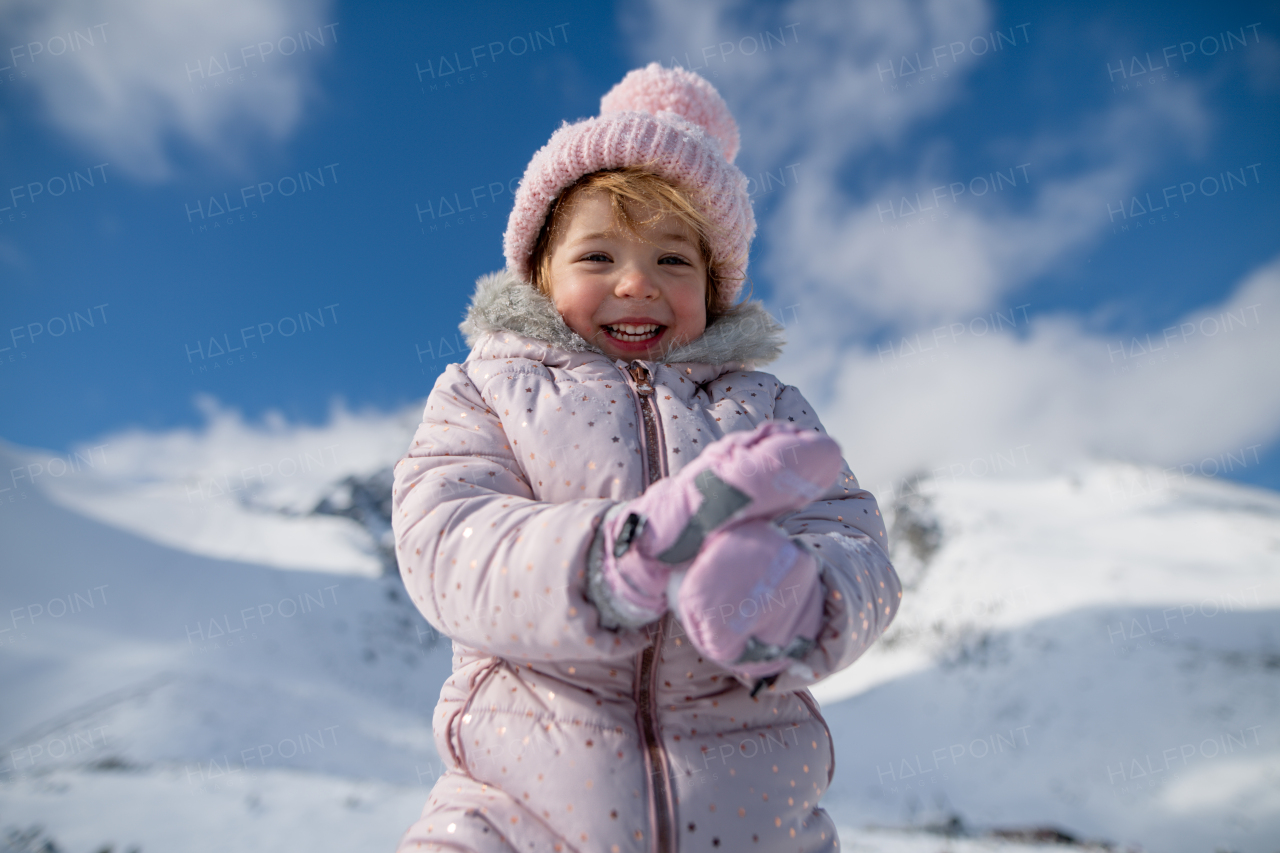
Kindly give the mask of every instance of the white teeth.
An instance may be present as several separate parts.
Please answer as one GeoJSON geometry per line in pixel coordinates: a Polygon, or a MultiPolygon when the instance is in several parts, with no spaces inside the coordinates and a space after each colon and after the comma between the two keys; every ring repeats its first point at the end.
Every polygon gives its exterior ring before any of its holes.
{"type": "Polygon", "coordinates": [[[611,326],[606,326],[615,336],[624,339],[642,339],[650,337],[660,328],[659,324],[646,324],[640,325],[622,324],[611,326]]]}

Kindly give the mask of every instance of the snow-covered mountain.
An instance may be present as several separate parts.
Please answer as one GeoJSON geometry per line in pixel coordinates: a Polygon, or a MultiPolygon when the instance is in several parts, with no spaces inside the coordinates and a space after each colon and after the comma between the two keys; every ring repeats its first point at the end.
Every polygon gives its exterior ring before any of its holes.
{"type": "MultiPolygon", "coordinates": [[[[394,562],[390,555],[389,524],[369,510],[390,497],[390,466],[403,454],[422,411],[415,405],[393,415],[348,412],[335,406],[325,426],[290,425],[273,413],[260,425],[246,424],[237,411],[221,408],[209,397],[197,401],[208,422],[202,431],[182,429],[156,434],[136,430],[110,436],[67,455],[15,450],[24,459],[6,487],[39,490],[61,506],[146,539],[184,551],[267,566],[369,576],[383,575],[394,562]],[[365,523],[350,525],[343,516],[365,523]]],[[[0,491],[0,503],[13,492],[0,491]]]]}
{"type": "MultiPolygon", "coordinates": [[[[207,430],[115,436],[63,456],[0,444],[0,564],[0,850],[172,850],[388,850],[417,814],[441,765],[432,741],[429,717],[451,657],[389,574],[385,518],[389,467],[407,446],[419,409],[391,415],[335,413],[328,426],[250,425],[210,404],[207,430]]],[[[873,851],[1029,849],[1064,837],[1153,850],[1274,853],[1280,838],[1280,495],[1219,480],[1168,479],[1157,469],[1091,461],[1049,476],[1018,479],[923,480],[886,502],[897,563],[907,585],[897,622],[864,659],[814,688],[837,741],[837,775],[823,804],[838,821],[846,848],[873,851]]]]}

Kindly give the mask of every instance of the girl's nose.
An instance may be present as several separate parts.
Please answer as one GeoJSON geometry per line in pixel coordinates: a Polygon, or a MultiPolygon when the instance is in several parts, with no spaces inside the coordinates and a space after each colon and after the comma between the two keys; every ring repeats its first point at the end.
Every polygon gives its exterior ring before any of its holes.
{"type": "Polygon", "coordinates": [[[650,277],[645,271],[636,267],[629,267],[623,270],[615,290],[615,294],[620,297],[643,298],[651,298],[658,295],[659,291],[650,277]]]}

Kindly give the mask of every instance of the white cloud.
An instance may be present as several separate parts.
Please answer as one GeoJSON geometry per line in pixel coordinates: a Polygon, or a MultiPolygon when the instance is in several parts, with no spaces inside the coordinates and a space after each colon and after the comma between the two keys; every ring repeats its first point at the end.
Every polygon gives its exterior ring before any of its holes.
{"type": "MultiPolygon", "coordinates": [[[[971,322],[953,340],[945,330],[936,340],[928,327],[919,332],[924,353],[899,343],[892,353],[859,346],[831,353],[838,365],[820,409],[825,426],[842,444],[853,469],[866,487],[890,485],[916,471],[960,465],[958,476],[984,476],[991,472],[973,459],[1017,456],[1009,474],[1050,472],[1081,458],[1117,458],[1169,466],[1188,464],[1215,473],[1202,459],[1249,448],[1248,465],[1256,464],[1261,450],[1280,436],[1280,344],[1274,307],[1280,303],[1280,258],[1250,274],[1223,303],[1193,311],[1163,329],[1135,338],[1090,334],[1070,315],[1014,317],[1027,336],[983,331],[985,326],[971,322]]],[[[815,399],[804,382],[806,358],[790,353],[779,372],[815,399]]],[[[809,339],[802,306],[793,339],[797,344],[809,339]]]]}
{"type": "Polygon", "coordinates": [[[1149,153],[1160,139],[1184,140],[1190,148],[1202,145],[1207,120],[1194,88],[1155,93],[1139,106],[1119,106],[1087,121],[1067,137],[1033,139],[980,173],[928,174],[921,168],[911,178],[886,177],[870,199],[849,197],[835,182],[809,170],[762,229],[768,236],[769,251],[760,265],[785,296],[819,293],[828,306],[823,314],[839,318],[830,333],[849,337],[888,325],[911,328],[995,307],[1006,294],[1047,271],[1067,253],[1084,249],[1102,237],[1107,225],[1106,201],[1125,199],[1151,167],[1149,153]],[[1086,167],[1071,171],[1061,164],[1067,159],[1086,159],[1086,167]],[[1010,176],[1014,181],[988,180],[995,170],[1010,176]],[[1014,196],[1027,200],[1023,207],[1005,200],[1014,196]]]}
{"type": "MultiPolygon", "coordinates": [[[[877,142],[893,142],[920,117],[930,114],[945,104],[941,88],[921,89],[906,97],[885,97],[877,69],[918,51],[926,55],[933,46],[989,32],[992,14],[983,0],[925,3],[851,3],[826,0],[800,0],[769,11],[766,19],[737,2],[688,4],[679,0],[653,0],[644,11],[632,10],[624,20],[637,62],[656,60],[669,65],[673,57],[684,60],[715,84],[734,110],[745,143],[738,163],[746,172],[779,167],[801,148],[807,165],[824,170],[877,142]],[[742,44],[743,37],[758,36],[767,29],[784,41],[757,38],[770,46],[745,56],[738,48],[719,50],[721,43],[742,44]],[[703,48],[717,47],[708,60],[703,48]]],[[[972,58],[961,55],[956,68],[964,68],[972,58]]]]}
{"type": "Polygon", "coordinates": [[[1138,99],[1114,100],[1065,134],[1059,127],[1000,142],[1001,153],[980,171],[949,166],[951,143],[945,136],[905,139],[965,94],[964,80],[972,68],[1003,61],[1010,51],[1034,51],[1041,36],[1013,19],[996,21],[985,2],[861,4],[800,0],[753,24],[738,4],[702,5],[692,18],[676,0],[653,0],[647,16],[630,20],[637,58],[705,57],[700,46],[736,41],[740,35],[797,22],[795,42],[749,56],[714,53],[700,72],[712,79],[734,109],[743,136],[742,166],[749,175],[799,161],[798,182],[758,230],[765,252],[754,268],[769,279],[785,305],[821,293],[828,332],[850,340],[887,326],[910,328],[997,306],[1003,295],[1044,272],[1067,252],[1085,247],[1100,237],[1106,223],[1105,200],[1125,197],[1161,160],[1152,154],[1170,147],[1201,153],[1212,125],[1200,88],[1185,81],[1138,99]],[[1014,172],[1030,205],[1013,211],[994,191],[977,200],[970,194],[938,205],[939,219],[926,232],[884,234],[881,227],[911,223],[894,215],[887,223],[881,211],[919,194],[927,206],[932,189],[996,171],[1014,172]],[[905,144],[920,152],[918,162],[901,172],[865,177],[867,153],[905,144]],[[887,94],[881,86],[901,71],[929,64],[949,76],[921,85],[922,73],[897,78],[914,88],[887,94]],[[976,57],[960,44],[982,48],[996,28],[1020,43],[976,57]],[[865,175],[858,195],[843,188],[841,178],[851,172],[865,175]]]}
{"type": "Polygon", "coordinates": [[[307,103],[315,97],[314,66],[332,56],[342,30],[329,12],[329,0],[144,0],[44,3],[28,0],[7,5],[0,13],[0,29],[9,52],[0,61],[13,66],[12,73],[26,72],[46,121],[90,153],[139,180],[160,181],[174,174],[173,144],[185,144],[229,170],[242,171],[248,143],[285,140],[300,126],[307,103]]]}
{"type": "MultiPolygon", "coordinates": [[[[1230,312],[1249,321],[1228,334],[1194,333],[1155,355],[1115,357],[1120,342],[1089,331],[1084,317],[1043,314],[1023,288],[1110,234],[1105,204],[1169,177],[1160,171],[1166,153],[1203,156],[1215,125],[1206,89],[1185,79],[1135,98],[1105,100],[1065,129],[1059,121],[1032,128],[1011,117],[982,142],[990,167],[968,174],[949,164],[953,145],[943,130],[928,137],[921,126],[970,95],[966,76],[977,64],[1000,62],[1003,56],[960,57],[948,79],[889,94],[882,89],[883,70],[903,56],[928,61],[932,48],[1021,23],[996,19],[985,2],[857,4],[802,0],[756,20],[735,4],[701,5],[693,18],[674,0],[653,0],[646,15],[632,20],[636,61],[703,55],[700,48],[783,23],[800,22],[798,42],[762,56],[712,57],[702,71],[724,93],[742,128],[744,172],[799,161],[799,176],[760,224],[757,273],[772,284],[776,304],[796,307],[790,347],[774,368],[812,399],[865,485],[894,483],[914,472],[1018,455],[1019,467],[1043,471],[1087,455],[1174,466],[1277,439],[1280,411],[1280,340],[1267,313],[1280,295],[1280,260],[1253,273],[1224,303],[1188,313],[1182,324],[1230,312]],[[1007,174],[1028,163],[1015,190],[936,201],[935,219],[910,211],[935,188],[996,170],[1007,174]],[[869,174],[869,155],[907,145],[918,157],[906,166],[869,174]],[[976,335],[967,325],[994,319],[1017,314],[1016,332],[976,335]],[[942,327],[934,353],[913,355],[901,336],[920,334],[925,346],[942,327]],[[894,329],[890,356],[866,343],[894,329]]],[[[1029,41],[1008,50],[1034,50],[1040,35],[1032,26],[1029,41]]]]}

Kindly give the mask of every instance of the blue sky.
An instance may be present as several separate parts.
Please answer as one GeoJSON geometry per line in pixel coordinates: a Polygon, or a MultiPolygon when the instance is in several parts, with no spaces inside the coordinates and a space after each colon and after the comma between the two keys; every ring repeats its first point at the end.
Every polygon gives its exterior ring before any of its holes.
{"type": "Polygon", "coordinates": [[[738,164],[752,180],[759,231],[751,253],[754,294],[791,325],[789,354],[770,368],[819,404],[825,423],[880,481],[1022,447],[1041,466],[1089,453],[1179,468],[1248,452],[1249,463],[1222,475],[1279,489],[1280,221],[1274,203],[1280,87],[1280,19],[1273,4],[1040,4],[957,2],[942,9],[911,3],[678,4],[358,4],[273,0],[145,8],[139,3],[12,3],[0,17],[0,244],[0,438],[58,451],[133,427],[157,432],[206,422],[195,400],[204,393],[256,420],[274,409],[291,422],[323,422],[336,398],[349,407],[391,411],[423,399],[458,347],[457,328],[477,276],[502,266],[501,239],[515,186],[530,158],[562,121],[597,114],[600,97],[631,68],[652,61],[688,63],[720,88],[743,131],[738,164]]]}

